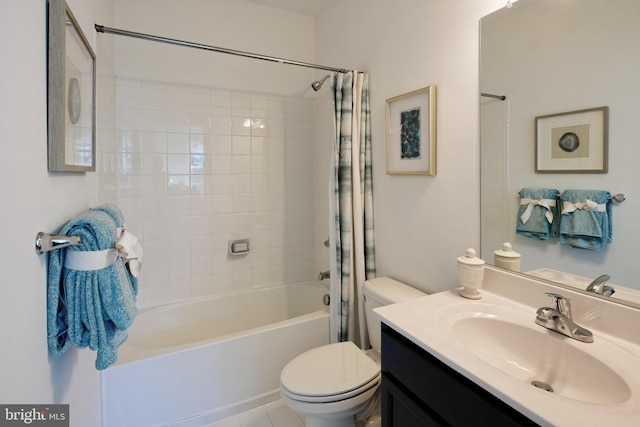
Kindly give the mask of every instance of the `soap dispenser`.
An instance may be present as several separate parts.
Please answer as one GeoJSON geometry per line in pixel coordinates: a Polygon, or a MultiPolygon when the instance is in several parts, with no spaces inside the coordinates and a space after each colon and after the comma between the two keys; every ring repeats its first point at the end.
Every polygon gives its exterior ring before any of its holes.
{"type": "Polygon", "coordinates": [[[474,249],[468,248],[466,251],[465,255],[457,258],[458,278],[460,285],[464,288],[460,291],[460,295],[466,298],[473,299],[480,299],[482,296],[479,291],[483,283],[485,261],[477,257],[474,249]]]}
{"type": "Polygon", "coordinates": [[[521,255],[517,252],[512,249],[512,245],[508,242],[504,242],[501,250],[494,251],[494,266],[518,272],[520,271],[520,263],[521,255]]]}

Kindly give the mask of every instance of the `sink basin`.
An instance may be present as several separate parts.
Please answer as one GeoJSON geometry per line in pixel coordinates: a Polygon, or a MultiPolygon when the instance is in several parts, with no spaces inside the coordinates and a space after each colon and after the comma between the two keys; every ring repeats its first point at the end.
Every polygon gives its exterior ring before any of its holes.
{"type": "Polygon", "coordinates": [[[536,325],[533,321],[522,324],[502,319],[498,316],[485,315],[476,311],[468,317],[455,320],[452,326],[452,333],[462,345],[477,357],[500,371],[516,379],[557,395],[583,402],[604,405],[612,405],[626,402],[631,396],[631,389],[624,379],[605,363],[588,353],[593,348],[592,344],[576,342],[570,338],[536,325]]]}
{"type": "Polygon", "coordinates": [[[394,329],[436,358],[539,425],[544,427],[563,426],[596,426],[637,427],[640,423],[640,311],[602,299],[576,294],[565,295],[573,299],[574,319],[577,324],[591,330],[594,339],[593,343],[584,343],[535,324],[537,308],[548,303],[545,292],[558,292],[558,287],[487,266],[481,300],[472,300],[460,297],[458,288],[409,301],[377,308],[375,312],[382,322],[394,329]]]}

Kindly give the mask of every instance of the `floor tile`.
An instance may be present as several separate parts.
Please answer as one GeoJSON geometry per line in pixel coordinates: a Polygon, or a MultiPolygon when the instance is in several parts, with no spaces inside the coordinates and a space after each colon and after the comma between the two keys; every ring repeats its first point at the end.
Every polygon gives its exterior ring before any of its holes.
{"type": "Polygon", "coordinates": [[[291,410],[280,400],[224,420],[211,424],[205,427],[304,427],[305,425],[303,417],[291,410]]]}

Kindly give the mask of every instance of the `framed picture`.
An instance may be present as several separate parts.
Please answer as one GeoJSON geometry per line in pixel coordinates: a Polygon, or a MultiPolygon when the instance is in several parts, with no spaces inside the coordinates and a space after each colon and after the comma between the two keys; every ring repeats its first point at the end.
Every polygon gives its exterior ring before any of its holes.
{"type": "Polygon", "coordinates": [[[96,100],[96,74],[95,55],[73,14],[64,0],[48,0],[48,7],[48,171],[53,172],[78,172],[95,171],[96,100]]]}
{"type": "Polygon", "coordinates": [[[387,159],[387,174],[394,175],[436,175],[436,86],[433,85],[405,94],[394,97],[386,100],[387,159]]]}
{"type": "Polygon", "coordinates": [[[607,156],[608,144],[608,106],[536,117],[536,160],[535,171],[541,173],[606,173],[608,169],[608,160],[607,156]]]}

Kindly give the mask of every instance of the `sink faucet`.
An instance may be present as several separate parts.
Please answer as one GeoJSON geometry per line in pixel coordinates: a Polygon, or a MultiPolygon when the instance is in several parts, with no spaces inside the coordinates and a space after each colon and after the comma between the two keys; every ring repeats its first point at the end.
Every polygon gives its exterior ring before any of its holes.
{"type": "Polygon", "coordinates": [[[571,310],[570,299],[554,293],[545,293],[552,298],[553,303],[553,307],[542,307],[537,310],[536,324],[582,342],[590,343],[593,342],[593,336],[591,332],[573,322],[571,310]]]}
{"type": "Polygon", "coordinates": [[[588,285],[586,289],[587,291],[606,296],[611,296],[616,290],[612,287],[605,284],[610,279],[610,275],[604,274],[595,279],[588,285]]]}

